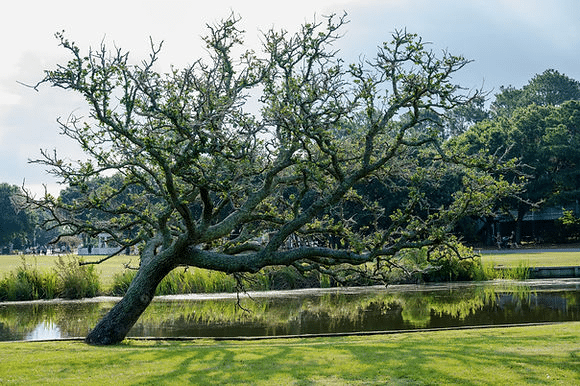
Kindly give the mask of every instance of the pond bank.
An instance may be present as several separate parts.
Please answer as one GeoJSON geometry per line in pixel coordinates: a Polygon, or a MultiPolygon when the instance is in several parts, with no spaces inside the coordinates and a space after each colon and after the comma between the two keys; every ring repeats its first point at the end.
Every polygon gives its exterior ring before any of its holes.
{"type": "Polygon", "coordinates": [[[575,278],[580,277],[580,266],[569,266],[567,267],[534,267],[530,268],[530,279],[555,278],[575,278]]]}
{"type": "MultiPolygon", "coordinates": [[[[528,267],[527,277],[531,279],[548,279],[552,278],[556,279],[561,278],[561,279],[568,278],[580,278],[580,266],[563,266],[559,267],[528,267]]],[[[503,270],[508,271],[514,268],[497,266],[493,268],[501,272],[503,270]]]]}

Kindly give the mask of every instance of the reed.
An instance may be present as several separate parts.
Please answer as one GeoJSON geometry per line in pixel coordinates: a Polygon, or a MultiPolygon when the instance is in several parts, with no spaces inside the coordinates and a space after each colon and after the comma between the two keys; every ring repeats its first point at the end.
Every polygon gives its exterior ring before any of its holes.
{"type": "Polygon", "coordinates": [[[0,282],[0,300],[9,301],[27,300],[48,299],[58,296],[58,280],[57,275],[53,272],[42,272],[38,270],[36,266],[33,266],[22,259],[21,265],[14,271],[4,277],[0,282]]]}
{"type": "Polygon", "coordinates": [[[72,255],[66,259],[59,257],[56,263],[56,271],[59,277],[60,293],[61,297],[69,299],[78,299],[88,297],[93,297],[98,295],[101,287],[98,273],[96,271],[94,265],[80,265],[81,260],[77,257],[72,255]]]}
{"type": "Polygon", "coordinates": [[[501,266],[498,267],[493,260],[485,262],[482,266],[483,270],[484,281],[485,280],[503,279],[510,280],[525,280],[529,279],[531,270],[529,262],[520,260],[516,266],[505,267],[501,266]]]}
{"type": "Polygon", "coordinates": [[[99,277],[93,266],[80,266],[78,258],[74,257],[59,258],[54,269],[49,271],[42,271],[37,268],[36,264],[32,265],[23,258],[20,266],[0,280],[0,301],[22,301],[27,300],[50,299],[58,297],[73,299],[96,296],[100,290],[99,277]]]}
{"type": "MultiPolygon", "coordinates": [[[[235,292],[238,288],[238,281],[231,275],[225,273],[189,267],[191,268],[178,268],[169,273],[161,282],[156,291],[156,295],[168,295],[188,293],[204,293],[227,292],[235,292]]],[[[136,274],[135,270],[127,270],[113,275],[113,282],[110,291],[110,295],[121,296],[125,293],[136,274]]],[[[243,282],[244,288],[249,287],[253,290],[261,290],[266,289],[262,281],[249,278],[243,282]]]]}

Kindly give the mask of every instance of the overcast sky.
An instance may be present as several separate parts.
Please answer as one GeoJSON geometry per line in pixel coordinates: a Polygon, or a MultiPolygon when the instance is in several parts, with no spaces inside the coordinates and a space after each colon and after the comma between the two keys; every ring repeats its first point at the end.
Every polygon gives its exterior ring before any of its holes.
{"type": "Polygon", "coordinates": [[[453,54],[459,54],[474,61],[455,78],[467,88],[483,88],[493,92],[503,85],[523,86],[536,74],[552,68],[580,81],[580,0],[293,0],[289,1],[225,0],[194,1],[188,0],[101,0],[94,2],[56,0],[44,1],[18,0],[3,8],[0,24],[2,58],[0,62],[0,182],[21,185],[25,179],[25,185],[36,192],[45,183],[54,194],[60,190],[56,182],[41,166],[27,163],[29,158],[39,158],[40,149],[56,150],[74,160],[82,157],[75,145],[59,134],[56,119],[82,109],[82,101],[62,91],[43,87],[37,92],[21,85],[17,81],[32,84],[43,78],[43,71],[69,59],[58,45],[53,33],[64,30],[69,39],[77,42],[81,48],[98,47],[101,41],[129,50],[133,59],[138,60],[148,54],[149,36],[155,41],[164,41],[160,65],[184,66],[191,63],[203,53],[200,36],[204,34],[205,25],[226,17],[233,11],[241,16],[249,45],[258,43],[259,32],[273,27],[295,31],[299,25],[318,16],[347,11],[350,22],[344,29],[345,35],[340,44],[342,55],[349,61],[355,61],[361,55],[372,57],[380,43],[389,40],[393,30],[405,28],[422,36],[436,50],[446,49],[453,54]]]}

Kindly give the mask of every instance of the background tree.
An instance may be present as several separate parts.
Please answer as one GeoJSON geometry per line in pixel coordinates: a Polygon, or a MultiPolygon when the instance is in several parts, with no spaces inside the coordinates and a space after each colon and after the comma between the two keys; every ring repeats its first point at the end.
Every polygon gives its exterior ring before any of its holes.
{"type": "Polygon", "coordinates": [[[15,247],[20,248],[26,243],[26,236],[34,227],[34,221],[32,213],[26,209],[22,190],[17,186],[13,186],[3,182],[0,186],[0,246],[6,246],[10,243],[17,243],[15,247]]]}
{"type": "Polygon", "coordinates": [[[580,82],[560,73],[557,70],[549,69],[540,74],[535,75],[522,89],[516,89],[512,86],[504,87],[500,87],[500,93],[496,94],[495,99],[491,104],[490,109],[494,116],[510,116],[516,109],[526,107],[532,104],[540,106],[558,106],[567,101],[572,100],[580,100],[580,82]]]}
{"type": "Polygon", "coordinates": [[[379,47],[375,60],[346,66],[333,47],[345,18],[332,17],[302,26],[296,34],[272,30],[263,35],[263,58],[248,50],[234,58],[243,43],[235,16],[211,27],[205,41],[210,59],[164,75],[153,71],[161,47],[153,44],[150,58],[138,65],[129,64],[129,54],[120,49],[110,52],[103,46],[86,54],[59,33],[60,44],[73,56],[69,62],[47,73],[43,83],[77,92],[87,100],[91,113],[90,120],[72,119],[61,123],[62,132],[77,141],[92,159],[75,165],[53,153],[44,152],[40,161],[65,183],[75,186],[83,194],[69,202],[46,196],[36,204],[53,213],[52,225],[65,226],[71,234],[106,232],[123,246],[141,246],[140,267],[124,298],[97,324],[85,340],[94,345],[120,342],[150,302],[161,279],[177,266],[192,266],[231,273],[256,272],[266,266],[293,266],[302,271],[329,272],[329,268],[349,264],[379,275],[381,268],[396,265],[399,250],[454,245],[449,233],[458,219],[467,214],[485,212],[496,197],[509,193],[513,187],[485,171],[490,168],[485,157],[466,158],[441,146],[441,127],[422,125],[433,116],[469,102],[475,95],[462,95],[450,77],[468,63],[464,58],[443,53],[440,58],[428,50],[417,35],[396,31],[391,42],[379,47]],[[388,212],[356,191],[355,186],[377,180],[405,194],[401,205],[388,212]],[[437,180],[449,170],[461,170],[462,182],[445,206],[431,206],[424,191],[438,188],[437,180]],[[345,214],[354,202],[373,218],[369,226],[362,227],[345,214]],[[118,174],[120,185],[89,189],[92,179],[112,171],[118,174]],[[259,93],[260,115],[254,115],[244,109],[251,92],[259,93]],[[79,216],[88,209],[103,212],[102,221],[87,221],[79,216]],[[380,226],[381,218],[389,218],[388,227],[380,226]],[[304,242],[290,244],[295,238],[304,242]]]}
{"type": "MultiPolygon", "coordinates": [[[[580,188],[580,138],[578,130],[580,126],[580,101],[567,101],[558,106],[539,106],[535,104],[516,109],[509,118],[501,116],[475,125],[463,135],[452,140],[455,145],[459,146],[468,154],[476,154],[481,151],[502,154],[519,159],[522,164],[527,166],[521,170],[529,177],[526,181],[524,189],[517,199],[510,199],[502,201],[503,213],[511,216],[511,211],[515,212],[514,220],[516,224],[516,242],[521,241],[521,229],[524,217],[531,210],[546,206],[565,205],[577,199],[580,188]]],[[[521,178],[522,174],[515,174],[511,177],[515,180],[521,178]]]]}
{"type": "Polygon", "coordinates": [[[546,199],[548,205],[565,205],[580,199],[580,99],[565,102],[558,107],[551,109],[550,113],[546,118],[546,129],[543,139],[546,145],[547,161],[552,184],[551,195],[546,199]]]}
{"type": "Polygon", "coordinates": [[[464,105],[458,106],[447,113],[443,122],[444,128],[444,138],[451,138],[461,134],[468,130],[472,125],[490,118],[490,113],[486,110],[485,103],[485,95],[480,95],[464,105]]]}

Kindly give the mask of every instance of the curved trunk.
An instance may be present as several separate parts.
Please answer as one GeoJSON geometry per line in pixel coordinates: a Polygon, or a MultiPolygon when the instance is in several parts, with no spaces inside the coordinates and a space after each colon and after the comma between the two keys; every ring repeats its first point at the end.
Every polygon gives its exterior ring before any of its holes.
{"type": "Polygon", "coordinates": [[[86,343],[94,345],[110,345],[120,343],[126,336],[130,330],[148,306],[153,298],[157,287],[161,281],[175,266],[154,259],[146,265],[140,267],[138,272],[128,289],[122,300],[114,306],[85,338],[86,343]]]}

